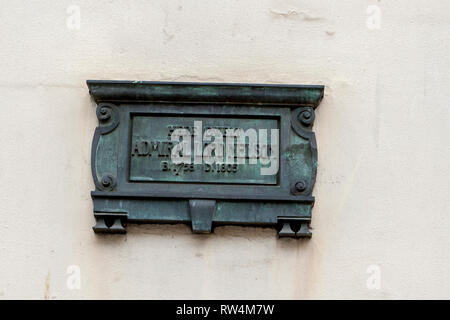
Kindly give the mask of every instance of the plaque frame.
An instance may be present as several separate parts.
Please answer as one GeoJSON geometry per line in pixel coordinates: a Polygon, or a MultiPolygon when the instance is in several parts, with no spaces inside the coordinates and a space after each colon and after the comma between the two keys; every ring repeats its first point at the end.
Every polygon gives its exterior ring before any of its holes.
{"type": "Polygon", "coordinates": [[[216,225],[238,225],[276,227],[280,237],[310,237],[311,233],[308,227],[311,219],[311,211],[315,200],[312,193],[316,177],[317,163],[317,149],[315,135],[312,129],[316,109],[324,96],[324,85],[292,85],[213,83],[134,81],[87,80],[88,91],[97,105],[96,114],[100,124],[95,130],[91,152],[91,169],[95,187],[91,194],[94,204],[94,215],[97,223],[92,229],[97,233],[125,233],[127,223],[182,223],[191,224],[193,233],[210,233],[216,225]],[[280,140],[280,162],[277,185],[270,185],[163,182],[129,182],[131,118],[135,115],[169,115],[178,116],[279,118],[280,140]]]}

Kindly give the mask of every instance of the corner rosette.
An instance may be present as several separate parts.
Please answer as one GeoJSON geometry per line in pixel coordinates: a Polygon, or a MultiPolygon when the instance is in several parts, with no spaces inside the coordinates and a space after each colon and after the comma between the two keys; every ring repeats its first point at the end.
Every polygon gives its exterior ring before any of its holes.
{"type": "Polygon", "coordinates": [[[114,130],[117,126],[119,124],[118,109],[116,105],[109,103],[100,103],[97,107],[96,114],[100,124],[100,128],[101,134],[105,134],[110,132],[114,130]]]}
{"type": "Polygon", "coordinates": [[[309,139],[313,135],[312,128],[315,118],[315,113],[313,107],[300,107],[293,110],[291,114],[291,125],[294,131],[300,136],[304,138],[309,139]]]}
{"type": "Polygon", "coordinates": [[[115,188],[116,184],[116,179],[113,175],[109,174],[106,174],[102,176],[101,181],[101,185],[104,191],[111,191],[115,188]]]}

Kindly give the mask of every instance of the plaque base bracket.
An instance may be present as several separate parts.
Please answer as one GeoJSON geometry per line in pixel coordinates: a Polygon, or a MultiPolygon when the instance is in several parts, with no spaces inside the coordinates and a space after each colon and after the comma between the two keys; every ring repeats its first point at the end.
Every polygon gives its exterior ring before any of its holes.
{"type": "Polygon", "coordinates": [[[216,200],[189,200],[189,209],[191,217],[192,225],[192,229],[193,233],[211,233],[212,225],[212,219],[216,204],[216,200]]]}
{"type": "Polygon", "coordinates": [[[309,229],[309,225],[310,219],[305,218],[285,217],[278,217],[278,222],[281,227],[279,234],[278,232],[279,237],[305,238],[309,238],[313,235],[309,229]]]}
{"type": "Polygon", "coordinates": [[[126,229],[127,215],[126,213],[112,213],[94,212],[94,216],[96,220],[96,225],[92,227],[95,233],[126,233],[126,229]]]}

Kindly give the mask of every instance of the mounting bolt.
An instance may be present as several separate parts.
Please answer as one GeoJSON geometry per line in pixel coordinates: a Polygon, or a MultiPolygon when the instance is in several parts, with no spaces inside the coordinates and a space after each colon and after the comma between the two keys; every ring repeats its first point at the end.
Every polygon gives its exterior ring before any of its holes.
{"type": "Polygon", "coordinates": [[[298,119],[302,125],[306,126],[307,127],[311,126],[313,122],[315,117],[314,115],[314,111],[311,109],[307,109],[302,111],[298,114],[298,119]]]}
{"type": "Polygon", "coordinates": [[[306,190],[307,186],[305,182],[304,181],[300,181],[295,184],[295,190],[298,192],[302,192],[306,190]]]}
{"type": "Polygon", "coordinates": [[[105,178],[102,179],[102,184],[105,188],[106,187],[110,186],[111,182],[109,179],[105,178]]]}
{"type": "Polygon", "coordinates": [[[116,178],[110,174],[108,173],[104,175],[103,176],[100,180],[101,187],[100,188],[102,191],[102,187],[105,191],[109,190],[109,191],[113,190],[116,184],[116,178]]]}
{"type": "Polygon", "coordinates": [[[311,117],[311,113],[308,111],[306,111],[302,114],[305,119],[310,119],[311,117]]]}

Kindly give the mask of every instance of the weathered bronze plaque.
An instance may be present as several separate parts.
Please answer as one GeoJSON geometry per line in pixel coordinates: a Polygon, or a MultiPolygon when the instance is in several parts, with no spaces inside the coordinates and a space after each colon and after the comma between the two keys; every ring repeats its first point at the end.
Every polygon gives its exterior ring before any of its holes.
{"type": "Polygon", "coordinates": [[[312,128],[315,109],[323,98],[323,85],[286,85],[187,83],[130,81],[107,81],[87,80],[88,90],[98,105],[96,113],[99,121],[92,144],[91,165],[96,189],[91,193],[94,203],[94,213],[97,223],[93,228],[98,233],[125,233],[127,223],[189,223],[195,233],[210,233],[215,226],[228,224],[277,227],[280,236],[299,237],[310,237],[309,225],[314,198],[312,194],[317,168],[317,152],[315,138],[312,128]]]}

